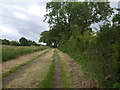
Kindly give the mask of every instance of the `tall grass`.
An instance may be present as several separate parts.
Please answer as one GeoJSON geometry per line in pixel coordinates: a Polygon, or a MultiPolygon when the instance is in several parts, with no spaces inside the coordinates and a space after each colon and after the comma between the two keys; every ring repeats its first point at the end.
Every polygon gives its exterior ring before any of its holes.
{"type": "Polygon", "coordinates": [[[106,84],[102,82],[105,82],[105,77],[103,73],[103,63],[99,60],[97,60],[101,58],[99,58],[95,55],[89,54],[91,55],[87,54],[86,55],[81,53],[80,55],[76,55],[78,54],[71,52],[73,53],[69,53],[70,56],[80,64],[82,72],[86,74],[84,75],[88,76],[86,77],[92,80],[94,84],[95,84],[99,87],[104,87],[102,86],[106,87],[105,86],[104,84],[106,84]]]}
{"type": "MultiPolygon", "coordinates": [[[[78,52],[79,53],[73,52],[67,52],[67,54],[77,62],[80,64],[82,72],[87,76],[87,78],[92,80],[95,85],[97,85],[97,87],[104,88],[112,88],[110,87],[114,88],[112,87],[118,88],[120,84],[118,83],[113,84],[114,81],[115,83],[115,78],[118,78],[113,76],[115,76],[114,74],[116,73],[108,74],[108,76],[105,75],[105,69],[108,70],[109,68],[106,67],[106,69],[105,66],[105,65],[101,58],[102,57],[97,56],[99,55],[93,54],[86,53],[88,54],[86,54],[78,52]],[[111,76],[108,80],[107,77],[110,75],[112,75],[112,79],[111,76]]],[[[112,67],[110,69],[110,72],[114,72],[113,71],[115,67],[114,65],[113,67],[113,63],[107,65],[111,65],[112,67]]]]}
{"type": "Polygon", "coordinates": [[[39,51],[45,49],[49,48],[48,47],[42,46],[9,46],[3,45],[1,49],[2,51],[2,60],[3,62],[6,61],[13,59],[19,56],[28,54],[34,52],[39,51]]]}
{"type": "Polygon", "coordinates": [[[120,75],[118,70],[120,69],[119,65],[118,56],[118,43],[117,36],[118,38],[117,29],[111,28],[107,30],[107,28],[103,28],[105,29],[100,29],[102,30],[95,35],[97,36],[91,36],[87,31],[84,35],[80,35],[78,32],[78,35],[71,37],[70,40],[61,40],[59,47],[60,50],[66,53],[79,63],[80,63],[81,69],[83,72],[87,73],[87,75],[88,77],[94,79],[92,80],[99,84],[98,86],[106,88],[119,87],[120,75]]]}

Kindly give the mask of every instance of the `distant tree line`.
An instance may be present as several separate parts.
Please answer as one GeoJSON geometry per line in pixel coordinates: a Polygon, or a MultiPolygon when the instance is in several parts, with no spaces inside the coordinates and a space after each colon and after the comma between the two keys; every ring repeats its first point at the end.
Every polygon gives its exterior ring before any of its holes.
{"type": "Polygon", "coordinates": [[[6,39],[0,39],[0,43],[1,45],[5,45],[18,46],[30,46],[34,45],[35,46],[39,46],[41,44],[38,44],[34,41],[29,40],[24,37],[23,37],[18,40],[20,41],[10,41],[6,39]]]}

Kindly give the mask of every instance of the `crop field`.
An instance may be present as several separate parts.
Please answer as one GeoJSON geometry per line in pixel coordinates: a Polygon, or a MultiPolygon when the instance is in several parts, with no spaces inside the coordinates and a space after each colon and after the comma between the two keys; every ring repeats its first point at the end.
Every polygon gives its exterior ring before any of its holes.
{"type": "Polygon", "coordinates": [[[2,49],[1,47],[2,53],[2,60],[3,62],[6,61],[13,59],[17,57],[31,53],[45,49],[49,48],[48,47],[42,46],[12,46],[2,45],[2,49]]]}

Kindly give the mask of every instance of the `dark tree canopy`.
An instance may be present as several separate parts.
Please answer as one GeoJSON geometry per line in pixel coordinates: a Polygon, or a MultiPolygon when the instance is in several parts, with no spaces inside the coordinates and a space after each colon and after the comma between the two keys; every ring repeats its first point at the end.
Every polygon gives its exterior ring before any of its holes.
{"type": "Polygon", "coordinates": [[[70,39],[73,36],[71,35],[75,35],[75,33],[83,35],[85,31],[92,32],[92,28],[90,28],[91,24],[96,23],[103,21],[106,21],[111,15],[113,11],[108,2],[98,3],[100,2],[50,2],[48,3],[47,3],[46,7],[48,14],[45,15],[45,20],[46,22],[46,19],[50,26],[50,31],[45,31],[40,35],[42,36],[40,40],[46,43],[50,46],[54,43],[55,46],[59,46],[57,45],[62,41],[70,39]]]}
{"type": "Polygon", "coordinates": [[[25,38],[23,37],[19,39],[20,44],[23,46],[27,46],[28,44],[28,40],[25,38]]]}
{"type": "Polygon", "coordinates": [[[15,46],[20,46],[20,43],[17,41],[12,41],[11,40],[10,45],[15,46]]]}
{"type": "Polygon", "coordinates": [[[19,43],[18,41],[10,41],[6,39],[0,39],[0,43],[1,45],[5,45],[18,46],[29,46],[34,45],[35,46],[39,46],[41,44],[38,44],[34,41],[28,40],[24,37],[23,37],[19,39],[19,43]]]}
{"type": "Polygon", "coordinates": [[[22,46],[26,46],[37,45],[35,46],[39,45],[34,41],[28,40],[27,39],[23,37],[19,39],[19,41],[22,46]]]}
{"type": "Polygon", "coordinates": [[[10,41],[6,39],[2,39],[4,40],[0,39],[1,44],[4,45],[9,45],[10,43],[10,41]]]}

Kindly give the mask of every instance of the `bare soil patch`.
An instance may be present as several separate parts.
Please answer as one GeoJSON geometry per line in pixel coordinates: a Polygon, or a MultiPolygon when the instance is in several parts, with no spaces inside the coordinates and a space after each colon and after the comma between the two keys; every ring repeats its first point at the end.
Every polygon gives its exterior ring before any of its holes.
{"type": "Polygon", "coordinates": [[[93,82],[93,81],[88,78],[85,74],[85,72],[84,74],[81,70],[80,64],[76,63],[77,62],[72,59],[66,54],[58,50],[59,52],[59,54],[61,58],[62,61],[63,59],[66,63],[66,70],[68,73],[70,78],[71,86],[70,88],[94,88],[98,87],[98,85],[94,83],[93,82]]]}
{"type": "Polygon", "coordinates": [[[38,61],[34,62],[34,64],[33,64],[28,68],[24,69],[18,76],[7,85],[6,84],[6,88],[36,88],[39,83],[43,80],[48,68],[49,68],[50,63],[51,65],[52,60],[53,50],[50,51],[41,57],[38,61]]]}

